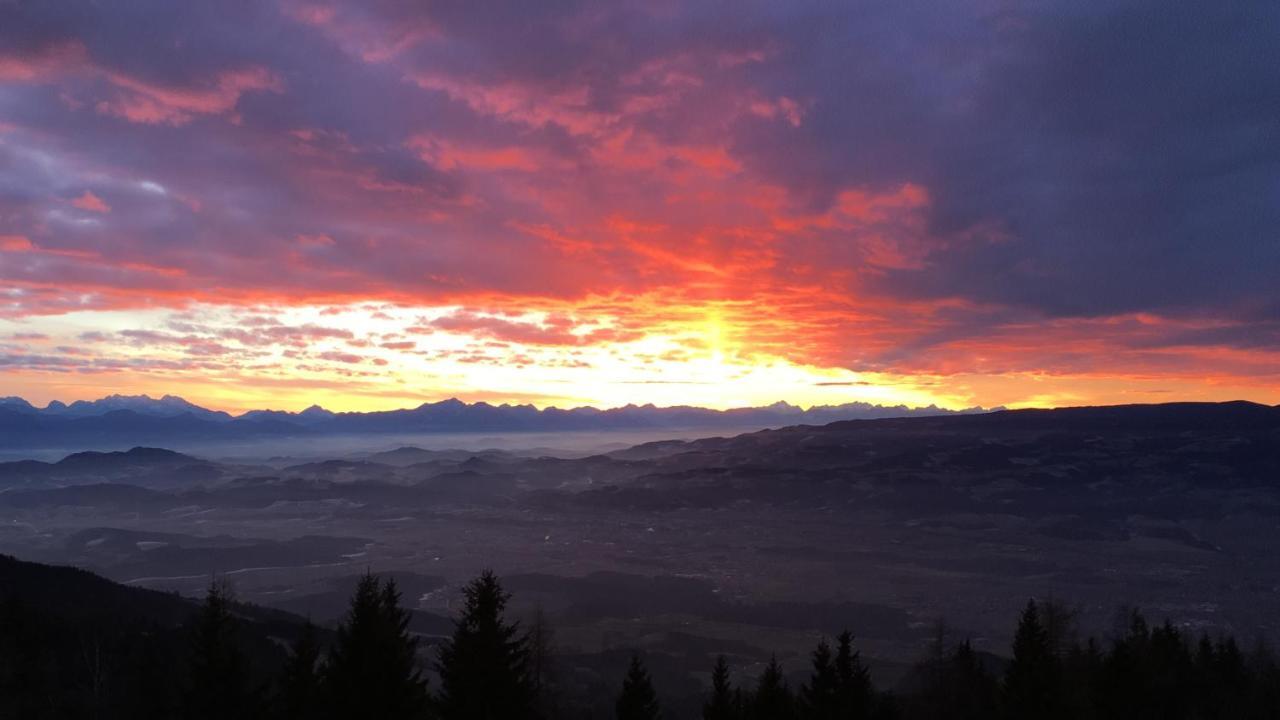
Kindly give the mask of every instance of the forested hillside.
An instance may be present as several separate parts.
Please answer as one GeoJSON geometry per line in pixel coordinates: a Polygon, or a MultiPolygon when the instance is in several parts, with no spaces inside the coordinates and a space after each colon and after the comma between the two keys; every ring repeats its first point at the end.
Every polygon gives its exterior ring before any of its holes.
{"type": "Polygon", "coordinates": [[[539,619],[526,626],[507,617],[508,595],[495,575],[486,571],[464,588],[462,605],[449,638],[430,647],[412,629],[396,583],[367,573],[358,584],[343,620],[333,629],[321,629],[295,616],[237,603],[227,583],[213,580],[202,603],[158,592],[125,587],[76,569],[41,565],[0,557],[0,718],[374,718],[616,718],[630,720],[702,716],[705,720],[930,719],[976,720],[989,718],[1070,720],[1092,718],[1271,718],[1280,716],[1280,669],[1266,644],[1241,645],[1234,637],[1196,636],[1166,623],[1153,625],[1138,611],[1125,612],[1112,637],[1083,639],[1076,635],[1071,610],[1053,601],[1027,601],[1007,658],[976,653],[967,638],[952,643],[941,630],[900,688],[879,687],[861,658],[854,633],[844,628],[815,643],[807,676],[788,677],[775,660],[751,677],[735,671],[725,654],[716,654],[698,711],[683,698],[664,708],[665,689],[650,676],[643,653],[634,651],[611,696],[579,692],[550,641],[552,630],[539,619]]]}

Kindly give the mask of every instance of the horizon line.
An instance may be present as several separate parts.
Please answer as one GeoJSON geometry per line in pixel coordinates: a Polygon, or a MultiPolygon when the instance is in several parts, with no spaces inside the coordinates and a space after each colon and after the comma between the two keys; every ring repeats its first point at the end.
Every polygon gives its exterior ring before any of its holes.
{"type": "MultiPolygon", "coordinates": [[[[721,408],[692,404],[660,405],[653,403],[628,403],[620,405],[604,406],[587,404],[568,406],[549,404],[505,402],[497,403],[481,399],[469,401],[455,395],[433,400],[424,400],[416,405],[408,405],[380,410],[332,410],[316,402],[294,411],[269,407],[257,407],[236,411],[191,401],[179,394],[165,393],[157,397],[147,393],[131,394],[111,393],[94,399],[79,398],[72,400],[53,399],[40,406],[19,395],[0,396],[0,403],[9,400],[18,400],[39,411],[47,411],[56,404],[66,408],[79,403],[92,404],[114,399],[162,402],[166,399],[176,400],[206,411],[225,414],[237,419],[254,412],[275,412],[297,415],[314,408],[335,414],[366,414],[415,410],[425,406],[456,402],[468,406],[487,406],[501,408],[532,407],[539,412],[550,410],[570,411],[579,410],[594,410],[602,412],[632,408],[650,408],[658,410],[692,409],[723,413],[739,410],[760,410],[783,406],[806,412],[816,409],[855,406],[886,409],[935,410],[948,413],[977,412],[990,412],[1015,408],[999,405],[988,407],[980,405],[961,407],[950,407],[933,403],[926,405],[912,405],[905,403],[886,404],[857,400],[842,403],[801,405],[782,399],[764,405],[737,405],[721,408]]],[[[1049,405],[1041,409],[1052,409],[1049,405]]]]}
{"type": "Polygon", "coordinates": [[[93,404],[113,399],[163,402],[167,399],[179,401],[204,411],[224,414],[233,419],[240,419],[252,413],[279,413],[298,415],[313,409],[337,415],[358,415],[410,411],[433,405],[455,402],[468,407],[483,406],[498,408],[518,408],[531,407],[539,413],[551,410],[567,412],[582,410],[606,412],[631,408],[662,410],[692,409],[722,414],[742,410],[765,410],[782,406],[804,412],[827,408],[833,409],[854,406],[891,410],[925,411],[932,410],[948,414],[967,414],[988,413],[1009,410],[1047,410],[1086,407],[1117,407],[1143,405],[1196,404],[1214,405],[1240,403],[1271,407],[1280,406],[1245,398],[1226,400],[1172,400],[1144,403],[1125,402],[1048,405],[1010,405],[949,407],[932,403],[928,405],[911,405],[906,403],[886,404],[857,400],[842,403],[802,405],[783,400],[761,405],[737,405],[721,408],[692,404],[666,405],[629,403],[612,406],[585,405],[563,406],[550,404],[502,402],[496,403],[482,399],[469,401],[454,395],[410,405],[378,410],[331,410],[316,402],[296,410],[260,407],[234,411],[193,402],[180,395],[169,393],[156,397],[146,393],[134,394],[112,393],[93,399],[80,398],[68,401],[53,399],[41,407],[18,395],[0,397],[0,402],[17,400],[40,412],[48,411],[55,405],[70,407],[78,403],[93,404]]]}

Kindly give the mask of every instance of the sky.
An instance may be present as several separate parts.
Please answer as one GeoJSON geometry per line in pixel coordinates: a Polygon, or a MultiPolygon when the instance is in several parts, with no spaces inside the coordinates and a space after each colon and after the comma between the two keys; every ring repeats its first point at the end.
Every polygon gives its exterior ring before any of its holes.
{"type": "Polygon", "coordinates": [[[551,405],[841,403],[1038,406],[1239,399],[1280,404],[1280,7],[1275,2],[708,2],[259,0],[94,2],[0,0],[0,392],[43,404],[120,393],[177,394],[215,409],[385,409],[445,398],[551,405]]]}

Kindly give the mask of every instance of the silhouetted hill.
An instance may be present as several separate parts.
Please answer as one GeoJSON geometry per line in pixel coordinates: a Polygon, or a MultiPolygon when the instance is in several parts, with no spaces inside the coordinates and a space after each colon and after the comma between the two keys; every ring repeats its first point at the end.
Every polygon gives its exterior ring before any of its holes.
{"type": "Polygon", "coordinates": [[[173,486],[221,480],[235,469],[181,453],[159,448],[135,447],[128,451],[106,452],[85,451],[71,454],[54,463],[26,460],[0,464],[0,488],[26,486],[95,484],[126,480],[131,484],[145,486],[173,486]]]}
{"type": "MultiPolygon", "coordinates": [[[[744,499],[774,503],[862,502],[919,514],[934,508],[951,512],[989,512],[993,507],[1037,516],[1083,514],[1091,524],[1105,524],[1126,511],[1169,517],[1204,516],[1242,500],[1237,494],[1251,488],[1276,489],[1280,471],[1280,408],[1241,402],[1189,403],[1004,411],[972,416],[859,420],[763,431],[726,438],[649,443],[610,456],[641,463],[648,471],[633,480],[583,492],[578,501],[660,507],[721,505],[744,499]]],[[[1280,498],[1269,494],[1250,500],[1254,512],[1280,512],[1280,498]]]]}
{"type": "MultiPolygon", "coordinates": [[[[861,449],[853,444],[875,441],[881,444],[864,450],[883,459],[890,450],[909,452],[913,446],[922,452],[939,444],[972,443],[1001,446],[1023,441],[1065,442],[1065,438],[1102,442],[1125,438],[1182,437],[1190,444],[1201,434],[1216,438],[1237,437],[1265,450],[1266,440],[1280,432],[1280,408],[1240,401],[1219,403],[1187,403],[1011,410],[972,415],[839,421],[822,426],[801,425],[722,438],[648,443],[609,455],[621,459],[651,459],[708,453],[727,458],[731,464],[750,464],[758,461],[775,466],[785,459],[813,461],[826,459],[837,462],[856,460],[861,449]]],[[[991,449],[995,456],[1008,454],[991,449]]]]}
{"type": "Polygon", "coordinates": [[[71,454],[56,463],[54,467],[71,469],[90,468],[108,472],[121,468],[149,468],[203,463],[203,461],[188,455],[160,448],[135,447],[128,451],[120,452],[96,452],[90,451],[71,454]]]}
{"type": "MultiPolygon", "coordinates": [[[[198,609],[199,601],[175,594],[120,584],[83,569],[25,561],[6,555],[0,555],[0,601],[15,602],[31,608],[38,608],[42,614],[70,621],[100,621],[121,624],[138,624],[176,627],[188,621],[198,609]]],[[[258,626],[261,633],[291,637],[304,622],[303,618],[275,609],[237,603],[236,612],[245,620],[258,626]]]]}
{"type": "MultiPolygon", "coordinates": [[[[184,717],[184,697],[193,674],[193,634],[200,603],[177,595],[121,585],[80,569],[27,562],[0,554],[0,718],[111,718],[184,717]]],[[[232,602],[230,609],[236,625],[228,629],[227,642],[237,647],[247,682],[266,689],[287,659],[285,647],[299,636],[304,620],[285,612],[232,602]]]]}
{"type": "Polygon", "coordinates": [[[176,626],[188,620],[196,610],[196,603],[173,594],[121,585],[81,569],[28,562],[0,554],[0,597],[40,609],[45,613],[70,620],[84,620],[93,619],[114,622],[137,622],[154,623],[165,626],[176,626]]]}

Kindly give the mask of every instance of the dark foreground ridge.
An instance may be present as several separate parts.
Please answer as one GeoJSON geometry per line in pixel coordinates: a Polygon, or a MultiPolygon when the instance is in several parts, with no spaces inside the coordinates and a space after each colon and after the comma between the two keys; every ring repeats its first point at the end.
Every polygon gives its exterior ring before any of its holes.
{"type": "Polygon", "coordinates": [[[448,637],[436,642],[413,632],[396,583],[367,573],[358,583],[342,621],[330,631],[297,617],[236,602],[228,585],[213,581],[201,605],[173,595],[122,586],[77,569],[39,565],[0,555],[0,718],[119,718],[456,719],[617,718],[621,720],[700,718],[705,720],[930,719],[1084,720],[1094,718],[1274,719],[1280,711],[1280,666],[1265,643],[1243,649],[1233,637],[1192,636],[1167,623],[1152,627],[1139,611],[1126,611],[1110,639],[1078,638],[1070,611],[1052,600],[1025,604],[1007,658],[976,653],[966,638],[953,643],[942,629],[900,688],[877,688],[849,631],[835,629],[812,650],[810,672],[789,678],[775,660],[750,675],[737,672],[725,654],[708,653],[709,681],[695,698],[671,698],[647,668],[645,654],[629,650],[626,668],[604,686],[581,684],[582,668],[568,667],[555,650],[552,631],[540,614],[524,625],[507,617],[509,595],[488,571],[463,588],[463,604],[448,637]]]}

